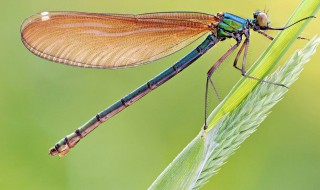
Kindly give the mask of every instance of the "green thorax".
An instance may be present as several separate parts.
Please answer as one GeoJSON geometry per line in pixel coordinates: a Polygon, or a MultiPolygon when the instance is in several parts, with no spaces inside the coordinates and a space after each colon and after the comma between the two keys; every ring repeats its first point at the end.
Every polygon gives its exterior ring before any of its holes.
{"type": "Polygon", "coordinates": [[[240,32],[249,27],[249,23],[247,19],[244,19],[235,15],[228,13],[224,13],[223,17],[221,21],[218,26],[217,31],[217,35],[218,37],[222,37],[231,38],[231,33],[238,32],[236,31],[240,32]]]}

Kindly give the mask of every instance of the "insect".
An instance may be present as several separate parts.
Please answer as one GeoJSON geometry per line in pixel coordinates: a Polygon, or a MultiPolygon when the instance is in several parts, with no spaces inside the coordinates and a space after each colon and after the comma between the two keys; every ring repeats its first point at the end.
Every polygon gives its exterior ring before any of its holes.
{"type": "MultiPolygon", "coordinates": [[[[205,104],[207,104],[207,95],[209,86],[212,86],[216,93],[211,77],[219,65],[233,52],[240,46],[233,65],[245,77],[281,86],[285,86],[246,75],[245,65],[250,39],[250,31],[252,30],[272,40],[273,38],[267,34],[265,30],[283,30],[299,22],[313,17],[306,17],[286,27],[276,28],[269,26],[268,16],[265,12],[257,11],[253,13],[253,18],[245,19],[230,13],[219,13],[215,15],[195,12],[171,12],[140,14],[136,15],[128,14],[101,14],[77,12],[44,12],[31,16],[24,21],[21,27],[21,36],[23,44],[34,54],[45,59],[67,65],[90,68],[123,68],[146,64],[167,56],[185,47],[203,35],[207,35],[206,39],[192,51],[173,65],[129,94],[96,115],[74,132],[62,139],[51,148],[49,154],[63,156],[69,152],[78,142],[102,123],[115,115],[167,81],[190,65],[220,41],[228,39],[234,39],[235,43],[209,70],[207,74],[205,104]],[[243,53],[241,68],[237,65],[239,57],[243,53]]],[[[206,130],[206,111],[205,109],[205,122],[204,127],[206,130]]]]}

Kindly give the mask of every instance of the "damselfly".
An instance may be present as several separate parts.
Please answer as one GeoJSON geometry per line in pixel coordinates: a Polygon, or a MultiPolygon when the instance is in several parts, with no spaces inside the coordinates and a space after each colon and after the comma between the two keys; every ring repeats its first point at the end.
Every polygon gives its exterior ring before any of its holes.
{"type": "MultiPolygon", "coordinates": [[[[207,33],[207,38],[197,47],[183,58],[157,76],[147,82],[132,92],[93,117],[88,122],[71,134],[62,139],[50,150],[49,154],[63,156],[83,138],[102,123],[132,104],[151,91],[155,89],[186,68],[219,42],[228,39],[234,39],[235,43],[209,70],[207,74],[205,104],[207,104],[207,96],[209,85],[215,90],[211,77],[219,65],[242,43],[234,62],[233,66],[239,70],[243,76],[257,80],[281,86],[285,86],[246,75],[245,64],[249,45],[250,31],[255,31],[272,40],[273,38],[263,31],[270,30],[283,30],[299,22],[314,16],[306,17],[288,26],[280,28],[270,27],[267,14],[260,11],[255,11],[252,18],[245,19],[230,13],[220,13],[213,15],[195,12],[175,12],[153,13],[133,15],[127,14],[100,14],[76,12],[44,12],[31,16],[24,21],[21,27],[21,37],[24,44],[31,52],[40,57],[56,62],[74,66],[90,68],[123,68],[135,66],[155,61],[171,54],[185,47],[207,33]],[[243,58],[241,67],[237,66],[238,59],[243,52],[243,58]]],[[[207,112],[205,108],[205,121],[204,128],[206,129],[206,118],[207,112]]]]}

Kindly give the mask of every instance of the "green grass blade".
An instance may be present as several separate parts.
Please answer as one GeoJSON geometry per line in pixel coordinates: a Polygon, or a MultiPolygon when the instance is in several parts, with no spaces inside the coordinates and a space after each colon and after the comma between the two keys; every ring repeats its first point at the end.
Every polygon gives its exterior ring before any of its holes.
{"type": "MultiPolygon", "coordinates": [[[[209,128],[205,131],[201,131],[199,135],[184,149],[153,183],[149,189],[197,189],[203,185],[217,170],[223,163],[241,143],[246,138],[254,131],[254,127],[257,127],[263,120],[266,116],[266,112],[255,116],[256,121],[251,123],[252,125],[241,129],[243,133],[235,133],[239,129],[229,127],[224,122],[228,121],[228,124],[232,124],[233,120],[231,119],[235,112],[239,112],[238,108],[246,98],[250,92],[257,87],[261,89],[261,86],[270,85],[265,83],[259,84],[255,81],[242,78],[235,86],[224,100],[210,115],[208,119],[209,128]],[[218,148],[222,146],[227,147],[236,147],[227,151],[218,148]],[[238,134],[238,136],[232,136],[232,134],[238,134]],[[212,155],[218,155],[216,158],[212,155]]],[[[257,61],[247,73],[256,77],[263,78],[267,76],[290,46],[306,26],[310,20],[281,32],[257,61]]],[[[319,0],[304,0],[287,23],[291,23],[302,18],[313,15],[318,11],[320,3],[319,0]]],[[[268,110],[275,104],[271,103],[265,106],[268,110]]],[[[281,96],[279,95],[274,95],[277,99],[274,101],[277,102],[281,96]]],[[[275,88],[287,91],[282,87],[273,87],[275,88]]],[[[285,84],[290,84],[290,82],[285,82],[285,84]]],[[[267,80],[273,80],[273,77],[267,80]]],[[[265,90],[272,89],[268,87],[265,90]]],[[[254,108],[259,107],[255,105],[254,108]]],[[[273,92],[279,92],[275,90],[273,92]]]]}
{"type": "Polygon", "coordinates": [[[199,169],[199,165],[204,164],[202,156],[205,155],[204,151],[205,147],[205,143],[200,134],[173,160],[173,161],[161,174],[149,189],[152,190],[176,189],[189,189],[195,184],[196,180],[195,176],[199,175],[201,167],[199,169]]]}

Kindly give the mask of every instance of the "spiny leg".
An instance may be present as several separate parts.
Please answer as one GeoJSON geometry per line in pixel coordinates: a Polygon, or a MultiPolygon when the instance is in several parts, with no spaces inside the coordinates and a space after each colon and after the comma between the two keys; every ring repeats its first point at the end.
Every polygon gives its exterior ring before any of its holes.
{"type": "Polygon", "coordinates": [[[242,64],[241,72],[244,77],[259,81],[275,85],[287,88],[289,88],[283,84],[267,81],[262,79],[251,76],[246,74],[245,63],[246,63],[246,59],[248,51],[249,43],[249,38],[246,38],[245,43],[244,41],[245,47],[244,54],[242,64]]]}
{"type": "MultiPolygon", "coordinates": [[[[271,36],[264,32],[260,30],[257,30],[257,32],[261,34],[271,40],[275,39],[274,38],[274,37],[271,36]]],[[[310,39],[303,37],[297,37],[297,39],[305,40],[310,41],[310,39]]]]}
{"type": "Polygon", "coordinates": [[[205,119],[204,130],[207,129],[207,113],[208,97],[208,93],[209,83],[210,83],[216,95],[220,102],[221,100],[217,91],[214,85],[212,79],[211,81],[211,77],[214,72],[227,57],[238,47],[241,41],[237,41],[237,43],[230,48],[215,64],[211,67],[207,73],[206,87],[205,92],[205,119]]]}
{"type": "Polygon", "coordinates": [[[245,46],[245,43],[243,43],[240,49],[237,54],[236,58],[235,58],[233,66],[237,69],[241,71],[241,70],[242,69],[237,66],[238,60],[245,46]]]}
{"type": "Polygon", "coordinates": [[[249,38],[246,38],[244,42],[245,49],[244,52],[242,63],[241,72],[243,76],[246,76],[246,71],[245,67],[246,59],[249,47],[249,38]]]}
{"type": "Polygon", "coordinates": [[[264,32],[260,30],[257,30],[258,33],[261,34],[271,40],[272,40],[274,39],[275,38],[271,36],[264,32]]]}
{"type": "Polygon", "coordinates": [[[305,40],[310,41],[310,39],[309,38],[301,37],[297,37],[297,39],[305,40]]]}

